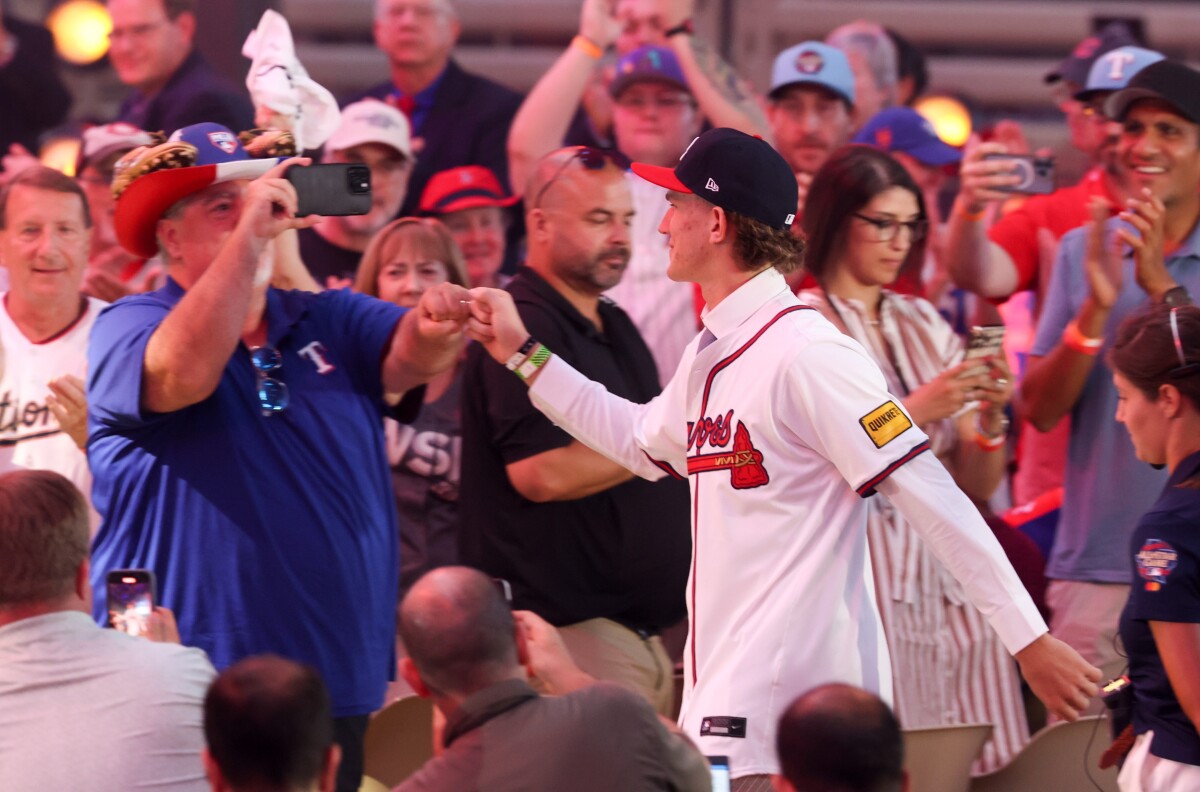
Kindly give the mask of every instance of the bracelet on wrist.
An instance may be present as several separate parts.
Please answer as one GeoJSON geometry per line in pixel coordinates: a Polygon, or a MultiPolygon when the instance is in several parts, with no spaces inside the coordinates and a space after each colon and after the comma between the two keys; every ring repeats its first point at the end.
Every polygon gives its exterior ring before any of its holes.
{"type": "Polygon", "coordinates": [[[579,34],[571,40],[571,47],[576,49],[595,60],[601,59],[604,54],[604,49],[594,41],[586,36],[579,34]]]}
{"type": "Polygon", "coordinates": [[[528,382],[536,373],[552,356],[550,350],[542,344],[538,343],[535,349],[524,362],[514,369],[514,373],[523,381],[528,382]]]}
{"type": "Polygon", "coordinates": [[[1062,336],[1062,342],[1067,348],[1084,355],[1093,356],[1098,354],[1103,344],[1103,338],[1094,338],[1086,336],[1080,331],[1076,322],[1072,320],[1066,327],[1062,336]]]}
{"type": "Polygon", "coordinates": [[[663,36],[668,39],[677,35],[695,35],[693,19],[689,18],[684,20],[679,24],[664,31],[663,36]]]}
{"type": "Polygon", "coordinates": [[[977,211],[972,211],[966,208],[965,204],[958,204],[956,208],[956,212],[959,217],[969,222],[978,222],[983,220],[987,213],[988,209],[986,205],[981,209],[977,211]]]}
{"type": "Polygon", "coordinates": [[[527,359],[534,349],[537,344],[537,342],[531,334],[521,346],[505,363],[506,368],[511,371],[515,371],[519,365],[527,359]]]}

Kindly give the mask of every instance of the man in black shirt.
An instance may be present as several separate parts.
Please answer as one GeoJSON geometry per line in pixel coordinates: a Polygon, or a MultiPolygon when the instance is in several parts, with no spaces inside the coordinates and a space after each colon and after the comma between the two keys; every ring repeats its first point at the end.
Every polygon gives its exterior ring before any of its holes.
{"type": "MultiPolygon", "coordinates": [[[[621,682],[645,695],[660,712],[669,713],[672,702],[671,666],[656,633],[682,619],[690,550],[687,486],[681,481],[646,482],[570,437],[534,408],[521,381],[476,346],[469,351],[464,375],[461,556],[464,562],[511,582],[515,607],[534,611],[559,628],[578,665],[597,678],[621,682]]],[[[632,201],[623,171],[595,149],[567,148],[547,155],[536,166],[527,195],[528,259],[507,287],[533,336],[612,391],[641,404],[660,392],[654,360],[627,314],[600,295],[619,281],[629,259],[632,201]]]]}

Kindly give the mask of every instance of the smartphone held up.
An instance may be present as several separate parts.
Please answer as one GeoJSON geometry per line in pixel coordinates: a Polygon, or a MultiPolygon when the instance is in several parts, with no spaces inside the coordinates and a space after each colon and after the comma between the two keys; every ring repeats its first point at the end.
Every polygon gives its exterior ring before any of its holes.
{"type": "Polygon", "coordinates": [[[298,199],[298,218],[310,215],[331,216],[365,215],[372,207],[371,172],[367,165],[355,163],[328,163],[304,166],[296,164],[285,171],[284,178],[294,186],[298,199]]]}
{"type": "Polygon", "coordinates": [[[146,636],[149,630],[149,619],[154,610],[156,598],[155,574],[149,569],[124,569],[110,571],[106,578],[107,612],[110,626],[132,636],[146,636]]]}

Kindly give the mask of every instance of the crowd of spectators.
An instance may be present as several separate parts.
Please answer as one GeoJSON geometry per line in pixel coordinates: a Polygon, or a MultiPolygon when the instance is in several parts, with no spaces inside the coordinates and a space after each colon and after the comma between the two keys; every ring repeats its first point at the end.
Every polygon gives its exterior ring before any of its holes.
{"type": "Polygon", "coordinates": [[[709,756],[725,757],[734,790],[906,789],[899,729],[992,723],[974,773],[1011,762],[1041,722],[1099,712],[1098,684],[1125,673],[1135,681],[1124,790],[1194,789],[1200,761],[1200,616],[1189,610],[1197,567],[1182,490],[1195,489],[1196,312],[1190,295],[1200,293],[1200,72],[1151,49],[1119,21],[1095,31],[1044,78],[1089,169],[1078,183],[1032,195],[1024,186],[1030,155],[1015,123],[952,147],[911,104],[937,76],[902,34],[862,19],[781,50],[760,95],[693,28],[694,0],[579,0],[579,31],[525,97],[459,65],[453,54],[462,25],[452,0],[375,0],[373,40],[387,60],[386,80],[342,101],[337,128],[311,151],[297,151],[287,130],[250,130],[268,117],[243,87],[224,80],[195,46],[195,0],[108,0],[112,68],[128,93],[117,115],[83,131],[74,178],[35,162],[38,134],[66,118],[71,97],[55,73],[46,30],[0,15],[0,94],[10,101],[0,128],[0,401],[0,787],[359,790],[369,721],[398,691],[434,701],[438,754],[400,789],[710,789],[709,756]],[[304,217],[289,171],[321,162],[364,166],[371,174],[371,201],[364,214],[304,217]],[[157,583],[146,638],[105,629],[107,574],[138,569],[157,583]],[[1140,362],[1152,334],[1163,335],[1162,372],[1140,362]],[[1004,324],[1009,338],[989,347],[980,326],[1004,324]]]}

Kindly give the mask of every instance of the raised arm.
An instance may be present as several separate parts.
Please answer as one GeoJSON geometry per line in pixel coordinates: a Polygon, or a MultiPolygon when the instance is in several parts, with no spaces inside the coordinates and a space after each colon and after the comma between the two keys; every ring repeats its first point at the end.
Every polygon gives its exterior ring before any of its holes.
{"type": "Polygon", "coordinates": [[[160,221],[160,235],[168,262],[177,261],[182,225],[189,213],[203,213],[206,218],[217,223],[236,210],[239,199],[242,211],[228,237],[211,262],[148,340],[144,356],[141,401],[144,408],[156,412],[172,412],[202,401],[214,392],[229,360],[246,329],[256,291],[253,278],[269,241],[287,229],[309,227],[316,218],[296,218],[297,196],[291,184],[282,177],[285,170],[293,164],[308,164],[308,159],[293,159],[283,162],[243,188],[244,192],[215,200],[205,198],[211,189],[189,200],[180,218],[160,221]]]}
{"type": "Polygon", "coordinates": [[[405,314],[397,325],[383,365],[383,386],[386,394],[398,394],[430,381],[434,376],[453,367],[462,351],[464,326],[470,314],[469,303],[472,295],[464,288],[450,283],[443,283],[425,292],[416,307],[405,314]]]}
{"type": "MultiPolygon", "coordinates": [[[[695,35],[679,33],[668,38],[668,45],[674,51],[689,87],[698,102],[699,109],[713,127],[731,127],[752,135],[757,135],[773,143],[765,114],[757,96],[711,45],[695,35]]],[[[659,0],[660,6],[659,13],[664,29],[670,31],[691,20],[694,10],[695,0],[659,0]]]]}
{"type": "Polygon", "coordinates": [[[615,0],[583,0],[579,37],[573,41],[528,94],[513,120],[508,137],[509,177],[515,195],[523,194],[534,164],[539,158],[561,146],[572,119],[603,53],[617,37],[621,29],[614,15],[615,0]]]}
{"type": "Polygon", "coordinates": [[[1007,252],[988,238],[988,217],[994,213],[994,205],[1010,198],[1011,194],[998,191],[995,187],[1019,183],[1019,179],[1005,163],[984,160],[985,154],[1006,153],[1007,149],[1002,143],[973,143],[967,147],[960,170],[961,187],[948,220],[944,254],[952,278],[958,286],[986,298],[1005,298],[1019,289],[1019,275],[1016,265],[1007,252]]]}

